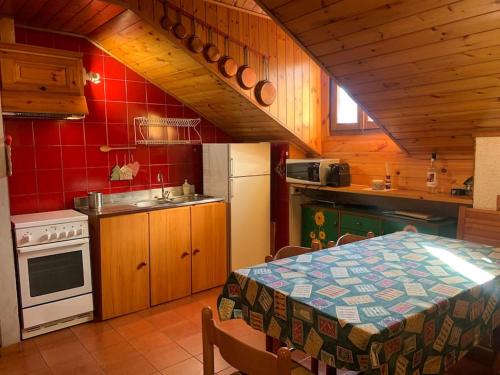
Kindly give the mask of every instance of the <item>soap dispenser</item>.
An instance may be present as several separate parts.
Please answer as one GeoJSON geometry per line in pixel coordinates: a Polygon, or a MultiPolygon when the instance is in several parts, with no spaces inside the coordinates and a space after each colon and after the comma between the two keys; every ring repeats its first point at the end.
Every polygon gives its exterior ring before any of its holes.
{"type": "Polygon", "coordinates": [[[191,185],[189,184],[187,179],[185,179],[183,186],[182,184],[183,194],[186,195],[190,195],[191,193],[191,185]]]}

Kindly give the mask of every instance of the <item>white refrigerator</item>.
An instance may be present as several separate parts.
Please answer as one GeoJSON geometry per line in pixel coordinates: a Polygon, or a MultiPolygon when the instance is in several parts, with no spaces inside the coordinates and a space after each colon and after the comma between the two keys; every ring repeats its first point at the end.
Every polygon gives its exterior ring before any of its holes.
{"type": "Polygon", "coordinates": [[[270,254],[270,143],[243,143],[239,144],[203,144],[203,172],[204,194],[220,197],[224,197],[229,204],[230,242],[230,269],[234,270],[262,263],[266,255],[270,254]]]}

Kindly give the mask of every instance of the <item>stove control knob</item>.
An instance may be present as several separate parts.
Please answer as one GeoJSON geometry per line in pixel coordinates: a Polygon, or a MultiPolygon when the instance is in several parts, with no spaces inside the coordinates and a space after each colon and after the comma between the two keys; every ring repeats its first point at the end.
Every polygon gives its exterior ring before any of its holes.
{"type": "Polygon", "coordinates": [[[67,234],[67,233],[63,231],[64,232],[60,232],[58,238],[61,239],[66,238],[67,234]]]}
{"type": "Polygon", "coordinates": [[[75,230],[73,229],[69,230],[67,233],[67,237],[71,237],[75,236],[75,230]]]}
{"type": "Polygon", "coordinates": [[[77,230],[76,233],[78,235],[83,235],[83,229],[81,228],[77,230]]]}
{"type": "Polygon", "coordinates": [[[27,243],[31,241],[32,239],[32,235],[28,233],[24,234],[21,238],[21,241],[19,242],[23,243],[27,243]]]}
{"type": "Polygon", "coordinates": [[[57,232],[52,232],[50,235],[49,239],[51,240],[55,240],[59,237],[58,236],[57,232]]]}
{"type": "Polygon", "coordinates": [[[48,241],[49,239],[49,234],[47,233],[48,234],[44,234],[40,237],[40,241],[48,241]]]}

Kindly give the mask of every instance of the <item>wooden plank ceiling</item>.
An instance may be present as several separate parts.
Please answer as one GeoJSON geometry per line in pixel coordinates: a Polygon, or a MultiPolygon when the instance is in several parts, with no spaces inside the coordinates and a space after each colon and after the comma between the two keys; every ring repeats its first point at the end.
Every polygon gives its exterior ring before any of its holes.
{"type": "MultiPolygon", "coordinates": [[[[208,64],[201,55],[194,55],[186,48],[186,41],[181,41],[160,27],[160,21],[164,14],[162,3],[158,0],[126,0],[122,1],[70,0],[0,0],[0,14],[14,17],[16,24],[84,35],[115,57],[217,125],[238,140],[247,141],[285,141],[293,143],[309,154],[318,155],[321,146],[320,135],[319,100],[320,68],[288,38],[295,52],[291,59],[287,56],[288,65],[285,69],[299,74],[300,80],[306,84],[308,95],[294,96],[294,92],[289,92],[287,83],[278,88],[278,97],[272,107],[263,107],[258,104],[252,91],[241,90],[234,79],[224,78],[219,72],[216,64],[208,64]],[[280,110],[277,105],[284,101],[285,110],[280,110]],[[295,63],[295,56],[299,63],[295,63]]],[[[258,34],[252,31],[264,26],[262,33],[266,36],[273,35],[274,51],[266,54],[273,57],[270,63],[270,76],[278,87],[276,26],[273,34],[268,33],[268,23],[273,24],[271,20],[249,14],[225,8],[219,12],[224,16],[218,19],[218,6],[202,0],[175,1],[168,2],[186,12],[194,5],[198,3],[198,18],[202,8],[206,22],[212,22],[218,28],[229,28],[229,13],[234,14],[238,35],[245,33],[249,45],[253,44],[258,34]]],[[[229,5],[255,11],[256,5],[251,1],[230,3],[229,5]]],[[[250,55],[250,61],[261,79],[261,57],[250,55]]],[[[183,14],[182,21],[188,31],[192,31],[192,22],[183,14]]],[[[198,26],[198,35],[202,34],[202,40],[207,41],[207,28],[198,26]]],[[[216,34],[215,41],[223,51],[224,38],[216,34]]],[[[242,64],[243,59],[239,52],[235,58],[242,64]]],[[[266,49],[271,47],[266,39],[266,49]]],[[[170,19],[175,20],[174,11],[170,19]]]]}
{"type": "Polygon", "coordinates": [[[256,0],[258,4],[292,35],[352,96],[368,113],[394,137],[398,144],[412,154],[429,154],[432,150],[442,154],[473,154],[473,135],[500,130],[500,0],[374,0],[370,1],[348,0],[256,0]]]}
{"type": "Polygon", "coordinates": [[[2,0],[0,3],[0,8],[2,16],[10,16],[14,18],[16,24],[67,32],[83,35],[87,35],[125,10],[123,6],[105,1],[97,0],[73,0],[69,1],[63,0],[2,0]]]}

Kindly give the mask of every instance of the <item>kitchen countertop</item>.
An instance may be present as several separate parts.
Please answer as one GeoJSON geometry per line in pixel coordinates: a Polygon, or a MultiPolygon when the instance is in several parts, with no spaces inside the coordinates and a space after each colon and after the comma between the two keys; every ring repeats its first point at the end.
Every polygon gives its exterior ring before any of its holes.
{"type": "MultiPolygon", "coordinates": [[[[159,189],[153,189],[119,194],[103,195],[104,204],[102,208],[98,210],[88,208],[88,202],[86,197],[75,198],[75,210],[92,217],[106,217],[126,214],[130,214],[144,212],[188,206],[224,201],[224,198],[218,197],[208,197],[198,200],[187,202],[168,202],[164,204],[160,204],[143,207],[137,206],[135,203],[142,201],[147,201],[156,199],[159,189]]],[[[180,195],[178,195],[171,198],[176,198],[180,195]]]]}

